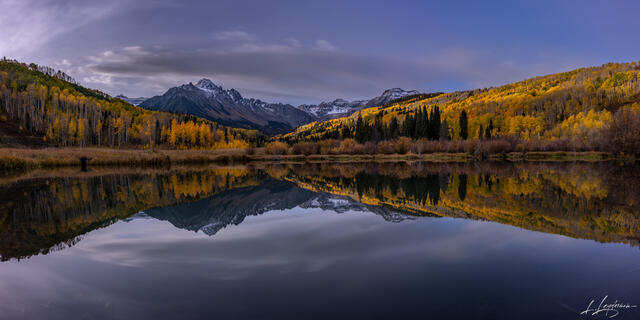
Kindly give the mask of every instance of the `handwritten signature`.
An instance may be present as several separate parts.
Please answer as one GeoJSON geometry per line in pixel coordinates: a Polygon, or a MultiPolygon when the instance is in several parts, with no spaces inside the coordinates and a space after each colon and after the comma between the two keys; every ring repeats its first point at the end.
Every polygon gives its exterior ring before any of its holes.
{"type": "Polygon", "coordinates": [[[620,310],[625,309],[632,309],[637,308],[637,305],[632,305],[628,303],[619,302],[616,300],[612,303],[606,303],[608,296],[607,294],[600,302],[596,309],[591,307],[595,304],[595,300],[591,300],[591,301],[586,309],[579,314],[584,315],[596,316],[602,314],[609,318],[614,318],[620,314],[620,310]]]}

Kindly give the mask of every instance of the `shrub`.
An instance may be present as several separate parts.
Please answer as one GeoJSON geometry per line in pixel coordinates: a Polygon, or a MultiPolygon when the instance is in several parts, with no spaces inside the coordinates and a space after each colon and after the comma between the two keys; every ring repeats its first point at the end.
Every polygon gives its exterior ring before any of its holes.
{"type": "Polygon", "coordinates": [[[266,143],[265,149],[267,154],[278,155],[282,155],[286,154],[289,148],[289,146],[285,143],[278,141],[274,141],[276,142],[271,142],[267,144],[266,143]]]}
{"type": "Polygon", "coordinates": [[[445,152],[454,153],[460,153],[465,152],[465,145],[464,141],[460,140],[453,140],[445,142],[445,143],[443,151],[445,152]]]}
{"type": "Polygon", "coordinates": [[[321,141],[318,143],[319,147],[319,153],[324,155],[331,154],[337,154],[340,143],[340,141],[332,139],[328,139],[326,140],[321,141]]]}
{"type": "Polygon", "coordinates": [[[376,154],[378,150],[376,144],[372,142],[369,141],[365,143],[363,147],[363,153],[368,154],[376,154]]]}
{"type": "Polygon", "coordinates": [[[299,142],[301,143],[297,143],[292,146],[292,153],[295,154],[302,154],[306,155],[317,154],[319,153],[319,146],[317,143],[311,142],[299,142]]]}
{"type": "Polygon", "coordinates": [[[472,139],[470,140],[466,140],[464,143],[464,151],[467,153],[473,153],[476,151],[478,143],[478,140],[476,139],[472,139]]]}
{"type": "Polygon", "coordinates": [[[363,146],[357,143],[354,139],[348,138],[342,141],[339,146],[338,151],[340,154],[358,154],[362,153],[363,149],[363,146]]]}
{"type": "Polygon", "coordinates": [[[410,151],[413,153],[420,155],[424,152],[424,142],[427,140],[423,139],[422,139],[415,141],[417,140],[412,141],[411,145],[410,146],[410,151]]]}
{"type": "Polygon", "coordinates": [[[640,152],[640,112],[624,108],[616,112],[608,128],[605,129],[605,135],[608,142],[608,150],[612,152],[618,153],[622,152],[631,154],[640,152]]]}
{"type": "Polygon", "coordinates": [[[395,141],[394,146],[394,151],[399,154],[406,154],[410,149],[412,144],[412,140],[406,137],[401,137],[395,141]]]}
{"type": "Polygon", "coordinates": [[[443,151],[443,145],[444,144],[439,141],[424,141],[423,144],[423,148],[425,153],[438,153],[443,151]]]}
{"type": "Polygon", "coordinates": [[[494,140],[486,141],[480,144],[486,145],[485,147],[489,155],[494,154],[501,154],[506,153],[511,151],[511,144],[507,141],[500,139],[496,139],[498,140],[494,140]]]}
{"type": "Polygon", "coordinates": [[[379,143],[378,141],[377,147],[378,153],[385,154],[393,154],[395,151],[394,143],[390,141],[380,141],[379,143]]]}

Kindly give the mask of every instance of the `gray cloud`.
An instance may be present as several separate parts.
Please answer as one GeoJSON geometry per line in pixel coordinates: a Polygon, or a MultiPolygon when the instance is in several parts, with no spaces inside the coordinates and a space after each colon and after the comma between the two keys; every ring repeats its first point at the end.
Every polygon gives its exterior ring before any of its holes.
{"type": "MultiPolygon", "coordinates": [[[[474,37],[486,36],[483,30],[469,32],[469,25],[459,27],[462,32],[440,28],[439,19],[426,19],[421,26],[407,25],[410,19],[396,21],[392,24],[371,24],[397,9],[404,16],[420,10],[401,9],[414,6],[385,6],[377,11],[365,14],[338,0],[331,5],[300,5],[292,3],[253,1],[199,1],[179,2],[167,0],[114,1],[80,0],[0,0],[0,55],[60,68],[87,86],[105,91],[113,95],[122,93],[131,96],[147,96],[160,94],[170,87],[207,76],[226,88],[235,87],[245,96],[295,104],[342,98],[351,99],[370,98],[391,87],[427,91],[448,91],[498,85],[538,75],[557,72],[591,64],[593,60],[582,58],[569,46],[565,49],[557,45],[520,47],[511,43],[507,46],[474,41],[474,37]],[[343,12],[348,14],[348,19],[322,19],[343,12]]],[[[504,35],[505,41],[511,41],[510,31],[504,35]]],[[[526,34],[520,25],[519,37],[526,34]]]]}
{"type": "MultiPolygon", "coordinates": [[[[336,98],[353,99],[371,97],[390,87],[400,87],[425,91],[436,91],[430,86],[447,79],[464,83],[486,83],[498,78],[503,79],[505,74],[522,74],[510,65],[478,69],[476,65],[484,63],[481,58],[468,51],[448,51],[443,55],[428,57],[421,61],[400,59],[374,55],[356,54],[337,48],[327,40],[318,40],[311,45],[304,46],[294,39],[287,39],[284,44],[266,44],[255,42],[246,42],[233,46],[222,45],[210,48],[186,49],[152,46],[147,47],[133,46],[114,51],[106,51],[99,55],[88,57],[89,63],[81,69],[89,75],[83,78],[84,82],[108,86],[111,91],[136,89],[144,94],[159,94],[169,86],[196,80],[201,77],[208,77],[225,87],[234,87],[247,96],[255,96],[268,100],[295,103],[314,102],[336,98]]],[[[224,34],[231,37],[245,34],[224,34]]]]}
{"type": "Polygon", "coordinates": [[[25,53],[37,51],[41,46],[57,37],[70,32],[90,23],[112,14],[122,5],[122,1],[98,1],[94,0],[84,1],[55,1],[47,0],[43,1],[27,0],[0,0],[0,50],[0,55],[10,56],[25,55],[25,53]]]}
{"type": "Polygon", "coordinates": [[[196,80],[200,77],[210,77],[220,82],[224,87],[236,87],[244,93],[257,93],[275,98],[285,96],[296,97],[300,100],[323,99],[334,97],[361,97],[380,91],[392,82],[396,86],[409,86],[419,81],[419,77],[412,77],[410,71],[416,69],[416,64],[397,60],[368,56],[359,56],[339,51],[327,41],[319,41],[312,47],[299,47],[292,45],[273,44],[267,45],[248,43],[232,48],[217,49],[213,48],[189,50],[169,48],[149,47],[129,47],[114,52],[110,51],[89,58],[90,62],[85,69],[94,74],[86,77],[84,81],[116,86],[126,85],[143,80],[153,82],[166,78],[174,78],[181,81],[185,79],[196,80]]]}
{"type": "Polygon", "coordinates": [[[238,30],[230,30],[232,31],[228,31],[216,32],[214,33],[213,38],[219,40],[244,41],[253,40],[254,36],[244,31],[238,30]]]}

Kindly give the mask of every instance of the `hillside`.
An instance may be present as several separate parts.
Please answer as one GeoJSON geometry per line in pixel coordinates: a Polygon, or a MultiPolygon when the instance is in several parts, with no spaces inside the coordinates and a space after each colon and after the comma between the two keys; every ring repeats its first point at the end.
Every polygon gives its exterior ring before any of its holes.
{"type": "MultiPolygon", "coordinates": [[[[285,141],[292,143],[330,139],[354,138],[360,142],[386,140],[404,136],[415,139],[424,138],[434,140],[459,140],[510,137],[524,141],[566,139],[587,143],[602,135],[604,129],[609,127],[620,109],[626,112],[625,120],[630,113],[637,119],[640,99],[640,65],[636,62],[626,63],[611,63],[596,67],[583,68],[567,72],[538,77],[494,88],[454,92],[398,102],[391,105],[368,108],[350,116],[322,122],[315,122],[300,127],[293,132],[280,137],[285,141]]],[[[631,124],[636,125],[637,120],[632,120],[631,124]]]]}
{"type": "Polygon", "coordinates": [[[113,98],[102,92],[82,87],[65,74],[50,68],[3,59],[0,63],[0,143],[7,145],[24,144],[28,146],[46,145],[61,146],[150,147],[160,145],[171,148],[187,149],[243,147],[261,138],[257,132],[226,127],[214,122],[193,116],[148,110],[135,106],[121,99],[113,98]]]}

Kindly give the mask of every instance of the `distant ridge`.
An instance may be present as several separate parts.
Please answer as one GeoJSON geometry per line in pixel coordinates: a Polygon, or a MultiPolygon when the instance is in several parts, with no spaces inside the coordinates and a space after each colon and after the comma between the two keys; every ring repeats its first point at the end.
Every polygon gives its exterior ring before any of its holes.
{"type": "Polygon", "coordinates": [[[138,105],[147,99],[148,98],[143,97],[133,98],[128,97],[121,94],[115,97],[123,100],[129,103],[137,106],[138,105]]]}
{"type": "Polygon", "coordinates": [[[322,121],[347,116],[359,110],[366,108],[383,105],[397,99],[420,94],[421,93],[415,90],[408,91],[398,88],[392,88],[384,91],[380,96],[367,100],[361,100],[349,101],[342,99],[337,99],[331,102],[325,102],[315,105],[300,105],[298,108],[313,115],[317,118],[317,121],[322,121]]]}
{"type": "Polygon", "coordinates": [[[420,94],[417,90],[408,91],[398,88],[385,90],[381,95],[368,100],[347,101],[342,99],[337,99],[331,102],[325,102],[315,105],[303,105],[296,107],[289,104],[277,103],[268,103],[257,99],[245,98],[235,89],[225,89],[215,84],[210,79],[203,78],[195,84],[191,83],[171,88],[161,95],[139,102],[134,99],[123,96],[117,97],[147,109],[190,114],[205,118],[229,126],[259,130],[267,134],[275,134],[284,133],[303,125],[315,121],[321,121],[349,115],[364,108],[381,105],[400,98],[420,94]]]}

